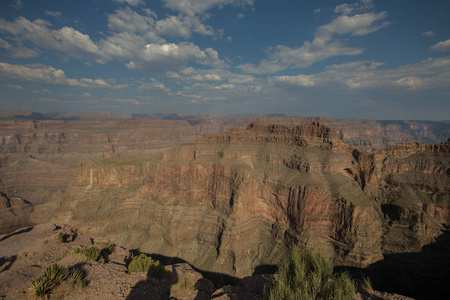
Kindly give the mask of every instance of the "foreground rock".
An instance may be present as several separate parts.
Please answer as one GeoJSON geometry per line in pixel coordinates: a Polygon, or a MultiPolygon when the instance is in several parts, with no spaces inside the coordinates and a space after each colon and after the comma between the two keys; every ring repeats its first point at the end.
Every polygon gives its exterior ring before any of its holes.
{"type": "MultiPolygon", "coordinates": [[[[274,279],[274,275],[260,275],[247,277],[241,280],[235,285],[225,285],[217,289],[209,280],[186,263],[181,263],[165,266],[166,273],[162,278],[157,279],[142,273],[130,273],[127,269],[127,265],[131,259],[132,254],[128,250],[115,245],[113,253],[103,258],[98,262],[88,260],[83,256],[74,254],[74,250],[80,247],[87,247],[95,243],[108,241],[103,238],[92,238],[86,236],[73,227],[68,225],[43,224],[33,227],[24,228],[7,235],[0,235],[0,298],[5,299],[36,299],[30,288],[31,281],[42,273],[47,266],[56,263],[66,267],[70,270],[77,269],[83,271],[83,279],[86,283],[85,287],[78,286],[70,278],[65,280],[47,294],[48,299],[118,299],[142,300],[146,299],[211,300],[239,300],[260,299],[266,287],[274,279]]],[[[355,300],[370,299],[405,300],[411,299],[401,296],[373,291],[369,293],[362,291],[355,296],[355,300]]]]}

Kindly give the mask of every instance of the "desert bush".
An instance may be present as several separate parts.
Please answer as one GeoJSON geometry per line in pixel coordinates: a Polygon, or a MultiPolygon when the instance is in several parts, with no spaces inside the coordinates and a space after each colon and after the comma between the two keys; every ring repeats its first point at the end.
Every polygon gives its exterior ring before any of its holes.
{"type": "Polygon", "coordinates": [[[94,244],[100,246],[102,254],[108,255],[113,253],[114,249],[114,246],[109,243],[105,242],[99,242],[94,244]]]}
{"type": "Polygon", "coordinates": [[[375,292],[372,286],[372,284],[370,278],[363,276],[363,278],[360,287],[367,292],[373,294],[375,292]]]}
{"type": "Polygon", "coordinates": [[[352,299],[355,293],[355,286],[349,275],[345,273],[339,274],[333,274],[333,264],[321,254],[314,254],[308,250],[300,252],[297,247],[291,247],[288,253],[288,257],[279,267],[276,279],[273,284],[268,287],[264,298],[268,300],[293,300],[328,299],[343,300],[352,299]]]}
{"type": "Polygon", "coordinates": [[[96,244],[87,248],[78,248],[74,250],[74,253],[84,255],[88,260],[97,261],[103,256],[105,257],[113,252],[113,247],[111,244],[107,243],[96,243],[96,244]]]}
{"type": "Polygon", "coordinates": [[[57,235],[57,239],[60,243],[64,243],[65,234],[63,232],[59,232],[57,235]]]}
{"type": "Polygon", "coordinates": [[[74,250],[74,253],[83,255],[89,260],[96,261],[99,259],[101,250],[96,246],[90,246],[92,247],[84,248],[78,248],[74,250]]]}
{"type": "Polygon", "coordinates": [[[82,288],[86,286],[86,282],[84,280],[84,274],[81,270],[77,269],[73,269],[70,275],[74,282],[74,283],[78,284],[82,288]]]}
{"type": "Polygon", "coordinates": [[[58,286],[61,282],[67,278],[68,274],[68,270],[64,267],[57,264],[53,264],[45,269],[43,273],[39,276],[34,279],[31,283],[30,289],[32,290],[34,295],[38,297],[42,297],[49,293],[52,289],[58,286]]]}
{"type": "Polygon", "coordinates": [[[157,260],[153,260],[151,257],[144,254],[140,254],[139,256],[134,257],[128,266],[128,270],[132,272],[145,272],[154,277],[161,278],[166,272],[163,265],[157,260]]]}

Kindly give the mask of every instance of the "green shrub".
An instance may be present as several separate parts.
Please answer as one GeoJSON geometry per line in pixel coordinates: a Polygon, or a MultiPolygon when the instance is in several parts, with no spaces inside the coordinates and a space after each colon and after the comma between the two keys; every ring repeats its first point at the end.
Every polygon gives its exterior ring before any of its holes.
{"type": "Polygon", "coordinates": [[[65,234],[63,232],[59,232],[57,235],[57,239],[60,243],[64,243],[65,234]]]}
{"type": "Polygon", "coordinates": [[[68,270],[64,267],[57,264],[53,264],[45,269],[43,273],[39,276],[34,279],[31,283],[30,289],[33,291],[34,295],[38,297],[42,297],[49,293],[52,289],[58,286],[61,282],[67,278],[68,274],[68,270]]]}
{"type": "Polygon", "coordinates": [[[165,274],[166,270],[165,270],[163,265],[158,261],[157,260],[153,260],[151,257],[144,254],[140,254],[140,255],[133,258],[128,267],[128,269],[132,272],[145,272],[154,277],[160,278],[165,274]]]}
{"type": "Polygon", "coordinates": [[[268,289],[265,294],[265,299],[270,300],[295,300],[330,299],[341,300],[352,299],[355,293],[355,286],[349,275],[345,273],[337,275],[333,274],[333,266],[330,261],[320,254],[314,254],[308,250],[301,253],[297,247],[291,247],[286,260],[279,267],[276,280],[268,289]]]}
{"type": "Polygon", "coordinates": [[[78,248],[74,250],[74,253],[83,255],[89,260],[96,261],[99,259],[101,250],[96,246],[90,246],[92,247],[84,248],[78,248]]]}
{"type": "Polygon", "coordinates": [[[375,292],[372,286],[372,284],[370,278],[363,276],[362,282],[360,287],[367,292],[371,294],[373,294],[375,292]]]}
{"type": "Polygon", "coordinates": [[[101,256],[105,257],[113,252],[113,247],[111,244],[107,243],[96,243],[96,244],[87,248],[78,248],[74,250],[74,253],[84,255],[88,260],[97,261],[98,261],[101,256]]]}
{"type": "Polygon", "coordinates": [[[75,283],[82,287],[82,288],[86,286],[86,282],[84,280],[84,275],[82,271],[78,269],[73,269],[71,273],[71,277],[75,283]]]}

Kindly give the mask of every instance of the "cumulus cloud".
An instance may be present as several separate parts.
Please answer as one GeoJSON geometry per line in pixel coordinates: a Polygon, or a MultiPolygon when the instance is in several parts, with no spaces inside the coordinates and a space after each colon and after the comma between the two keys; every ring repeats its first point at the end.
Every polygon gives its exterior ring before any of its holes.
{"type": "Polygon", "coordinates": [[[3,84],[4,87],[11,89],[21,90],[24,89],[21,85],[11,84],[3,84]]]}
{"type": "Polygon", "coordinates": [[[127,32],[132,33],[136,32],[140,33],[144,33],[148,31],[153,31],[154,26],[155,22],[152,15],[148,15],[146,16],[139,14],[128,7],[122,9],[116,10],[114,14],[109,14],[107,18],[108,18],[108,28],[114,31],[119,32],[127,32]]]}
{"type": "Polygon", "coordinates": [[[18,65],[0,62],[0,76],[2,77],[40,83],[57,85],[70,86],[89,88],[111,88],[116,89],[125,88],[129,85],[123,84],[116,85],[113,80],[94,79],[82,78],[80,80],[67,78],[63,70],[54,68],[49,66],[39,65],[32,65],[28,66],[18,65]]]}
{"type": "Polygon", "coordinates": [[[39,56],[39,53],[35,50],[31,49],[21,46],[17,47],[12,45],[8,42],[0,38],[0,49],[5,49],[7,53],[8,56],[14,58],[25,58],[25,59],[39,56]]]}
{"type": "Polygon", "coordinates": [[[436,44],[430,48],[432,51],[443,52],[450,52],[450,39],[449,39],[445,41],[442,41],[436,44]]]}
{"type": "Polygon", "coordinates": [[[371,33],[389,25],[389,22],[385,22],[379,23],[379,22],[387,17],[387,12],[381,12],[379,13],[370,13],[351,15],[353,16],[345,15],[341,15],[336,18],[330,23],[325,25],[318,28],[316,35],[317,36],[328,39],[334,34],[349,34],[353,36],[365,35],[371,33]]]}
{"type": "Polygon", "coordinates": [[[244,64],[237,67],[246,73],[263,74],[274,73],[290,67],[301,68],[308,67],[316,62],[321,61],[334,56],[349,55],[358,55],[362,53],[364,49],[345,46],[345,44],[335,36],[344,35],[356,36],[365,35],[371,33],[389,25],[389,22],[383,20],[388,17],[386,12],[375,13],[371,12],[360,14],[353,13],[373,8],[372,2],[368,0],[362,0],[354,4],[345,4],[336,7],[335,13],[341,14],[334,18],[331,22],[316,29],[315,38],[310,42],[306,40],[300,48],[293,48],[282,45],[278,45],[272,50],[268,52],[268,58],[261,61],[259,65],[244,64]]]}
{"type": "Polygon", "coordinates": [[[146,3],[142,0],[112,0],[119,3],[123,3],[123,4],[125,3],[132,6],[142,5],[146,3]]]}
{"type": "Polygon", "coordinates": [[[156,26],[158,32],[163,35],[170,36],[175,36],[182,37],[186,39],[190,38],[191,34],[191,31],[188,25],[179,18],[175,16],[171,16],[164,19],[157,21],[156,26]]]}
{"type": "Polygon", "coordinates": [[[315,85],[314,81],[314,77],[311,75],[298,75],[296,76],[279,76],[273,77],[272,76],[271,81],[276,83],[279,84],[283,84],[297,86],[309,87],[315,85]]]}
{"type": "Polygon", "coordinates": [[[394,69],[378,69],[384,63],[375,62],[361,61],[329,66],[326,71],[311,75],[283,76],[276,76],[269,78],[269,82],[278,86],[283,86],[287,85],[300,88],[309,87],[314,87],[321,88],[326,87],[330,89],[340,87],[348,90],[375,89],[381,89],[385,90],[390,89],[406,88],[406,90],[412,90],[443,87],[450,85],[450,75],[447,70],[450,66],[450,57],[444,58],[429,58],[419,63],[407,65],[394,69]]]}
{"type": "Polygon", "coordinates": [[[23,41],[30,41],[41,48],[59,51],[63,52],[68,55],[80,59],[88,58],[100,62],[104,62],[105,59],[97,45],[91,40],[89,36],[78,31],[70,27],[64,27],[58,30],[53,30],[49,29],[50,24],[42,19],[38,19],[32,22],[23,17],[19,17],[12,22],[5,21],[4,19],[0,19],[0,32],[8,33],[14,36],[16,40],[23,41]]]}
{"type": "Polygon", "coordinates": [[[170,89],[169,89],[162,83],[153,78],[151,78],[151,82],[149,83],[144,83],[139,86],[138,89],[142,91],[162,92],[170,93],[170,89]]]}
{"type": "Polygon", "coordinates": [[[210,48],[205,49],[204,51],[192,43],[180,43],[178,44],[170,43],[164,44],[148,44],[137,52],[134,60],[128,63],[127,66],[130,69],[142,69],[156,73],[177,72],[182,70],[185,68],[188,61],[209,66],[223,66],[226,64],[221,60],[219,59],[217,51],[210,48]]]}
{"type": "Polygon", "coordinates": [[[165,6],[169,8],[180,12],[187,15],[192,15],[201,14],[214,7],[218,7],[221,8],[227,5],[240,6],[253,5],[255,0],[200,0],[202,1],[194,0],[162,0],[165,2],[165,6]]]}

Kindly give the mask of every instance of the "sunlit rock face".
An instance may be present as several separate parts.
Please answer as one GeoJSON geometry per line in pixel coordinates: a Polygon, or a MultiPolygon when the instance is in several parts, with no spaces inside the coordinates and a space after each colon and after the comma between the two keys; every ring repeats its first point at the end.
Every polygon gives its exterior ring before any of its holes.
{"type": "Polygon", "coordinates": [[[242,277],[279,262],[291,242],[324,253],[338,265],[364,267],[381,259],[383,253],[416,250],[440,234],[440,227],[449,222],[449,142],[438,145],[406,144],[374,152],[361,151],[339,141],[339,132],[313,121],[294,127],[253,123],[245,130],[234,130],[223,134],[202,136],[194,143],[185,144],[152,158],[113,158],[98,162],[86,161],[80,164],[75,178],[60,202],[54,202],[36,207],[33,217],[36,223],[48,220],[72,224],[91,234],[107,236],[115,242],[131,249],[138,248],[144,252],[180,258],[200,269],[242,277]]]}

